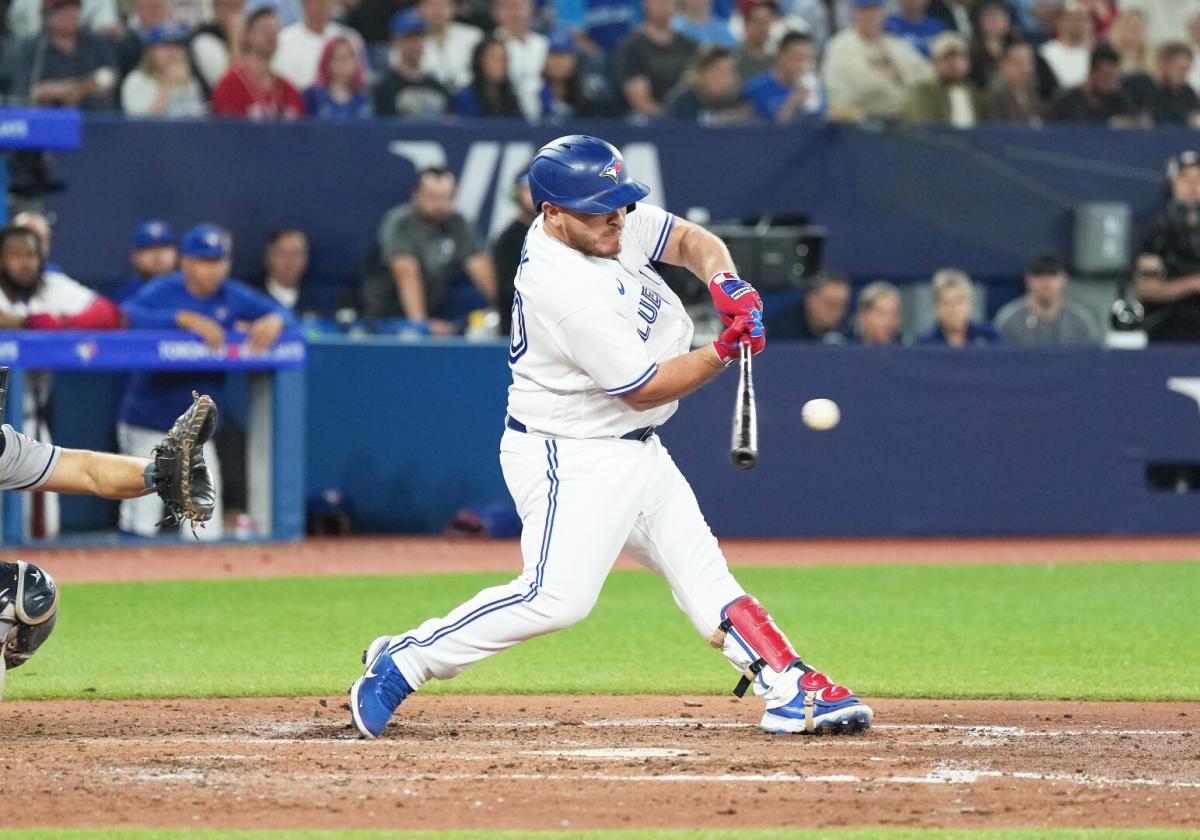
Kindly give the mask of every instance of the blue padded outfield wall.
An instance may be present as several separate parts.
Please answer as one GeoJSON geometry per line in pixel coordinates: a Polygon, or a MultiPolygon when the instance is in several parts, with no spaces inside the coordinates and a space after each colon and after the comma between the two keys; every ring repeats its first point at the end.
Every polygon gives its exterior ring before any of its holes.
{"type": "MultiPolygon", "coordinates": [[[[731,371],[686,401],[661,435],[694,487],[711,524],[720,535],[811,535],[1195,533],[1200,527],[1200,493],[1153,493],[1145,482],[1148,463],[1200,464],[1200,404],[1185,392],[1200,389],[1200,352],[1188,347],[1145,351],[818,347],[775,343],[756,362],[762,459],[757,469],[739,474],[727,460],[736,375],[731,371]],[[833,397],[843,408],[842,424],[826,434],[806,431],[799,419],[801,405],[815,396],[833,397]]],[[[309,346],[304,461],[306,495],[333,486],[348,492],[360,531],[437,534],[458,508],[509,500],[496,460],[509,378],[503,345],[370,343],[323,339],[309,346]]],[[[111,426],[96,423],[96,416],[115,416],[117,394],[110,374],[73,372],[56,378],[56,439],[67,445],[110,448],[111,426]]],[[[64,502],[64,524],[71,529],[106,527],[103,501],[72,498],[64,502]]],[[[246,396],[235,387],[230,394],[229,415],[238,416],[246,396]]]]}
{"type": "Polygon", "coordinates": [[[764,212],[805,213],[831,231],[825,262],[858,278],[925,279],[936,269],[952,263],[980,278],[1018,276],[1031,254],[1046,246],[1068,246],[1071,208],[1080,201],[1125,201],[1142,217],[1163,200],[1165,159],[1198,143],[1188,130],[1116,131],[1100,128],[986,128],[969,131],[903,128],[874,131],[850,127],[697,129],[693,126],[634,127],[620,123],[539,127],[499,122],[427,125],[400,122],[256,124],[233,122],[138,122],[88,117],[81,150],[56,156],[56,172],[69,186],[48,201],[56,213],[55,256],[80,279],[104,283],[126,275],[130,234],[138,221],[160,216],[181,227],[206,219],[228,226],[235,234],[235,269],[243,276],[259,272],[261,247],[269,230],[291,224],[309,231],[314,253],[309,279],[329,302],[358,275],[383,213],[410,195],[416,166],[443,161],[460,174],[460,207],[487,232],[496,233],[510,217],[509,186],[541,142],[576,129],[599,133],[624,147],[632,173],[653,187],[652,199],[679,213],[703,206],[715,221],[764,212]]]}
{"type": "MultiPolygon", "coordinates": [[[[729,463],[730,426],[736,377],[732,371],[686,401],[661,435],[693,486],[717,534],[769,536],[820,535],[1189,533],[1200,523],[1200,493],[1152,493],[1145,479],[1150,462],[1200,464],[1200,403],[1180,391],[1200,388],[1200,354],[1189,348],[1138,351],[904,348],[879,350],[775,344],[755,362],[759,401],[761,463],[754,471],[736,472],[729,463]],[[801,404],[815,396],[833,397],[843,408],[843,422],[829,433],[808,432],[799,420],[801,404]]],[[[310,347],[307,472],[309,489],[335,485],[349,492],[363,529],[437,532],[458,507],[508,499],[496,460],[509,378],[503,346],[371,346],[347,344],[310,347]]]]}

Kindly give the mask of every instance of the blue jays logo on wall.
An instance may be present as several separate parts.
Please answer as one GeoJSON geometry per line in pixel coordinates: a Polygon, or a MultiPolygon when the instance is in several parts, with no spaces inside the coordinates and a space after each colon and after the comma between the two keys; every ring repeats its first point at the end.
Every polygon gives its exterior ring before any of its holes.
{"type": "Polygon", "coordinates": [[[605,168],[601,171],[600,176],[609,178],[615,183],[619,183],[619,177],[624,165],[614,157],[605,168]]]}
{"type": "MultiPolygon", "coordinates": [[[[494,239],[519,214],[513,199],[515,182],[527,169],[540,144],[526,140],[457,142],[428,139],[392,140],[387,151],[412,163],[413,175],[429,166],[444,166],[459,175],[454,202],[455,209],[469,220],[475,222],[488,239],[494,239]]],[[[621,145],[624,164],[615,158],[598,174],[618,182],[626,165],[641,183],[651,187],[650,202],[668,207],[669,199],[663,188],[663,176],[657,144],[653,142],[632,142],[621,145]]]]}

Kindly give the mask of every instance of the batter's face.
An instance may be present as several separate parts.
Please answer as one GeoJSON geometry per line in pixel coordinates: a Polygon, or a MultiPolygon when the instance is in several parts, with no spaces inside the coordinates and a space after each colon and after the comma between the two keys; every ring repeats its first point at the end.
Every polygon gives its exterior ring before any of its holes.
{"type": "Polygon", "coordinates": [[[570,247],[588,256],[612,259],[619,254],[621,247],[621,235],[625,222],[626,210],[622,208],[605,214],[585,214],[544,203],[545,224],[548,232],[570,247]]]}
{"type": "Polygon", "coordinates": [[[41,258],[37,244],[30,235],[13,235],[6,240],[0,254],[0,269],[16,286],[26,289],[34,286],[41,270],[41,258]]]}
{"type": "Polygon", "coordinates": [[[1179,202],[1191,205],[1200,204],[1200,166],[1185,166],[1175,178],[1172,184],[1174,198],[1179,202]]]}

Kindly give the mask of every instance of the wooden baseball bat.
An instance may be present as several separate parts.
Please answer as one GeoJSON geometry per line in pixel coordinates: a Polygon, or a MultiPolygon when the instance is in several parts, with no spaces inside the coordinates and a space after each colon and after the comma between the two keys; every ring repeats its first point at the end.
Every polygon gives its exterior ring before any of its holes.
{"type": "Polygon", "coordinates": [[[733,416],[732,429],[731,459],[735,469],[746,470],[755,467],[758,461],[756,401],[753,379],[751,347],[748,343],[743,343],[740,348],[739,381],[733,416]]]}

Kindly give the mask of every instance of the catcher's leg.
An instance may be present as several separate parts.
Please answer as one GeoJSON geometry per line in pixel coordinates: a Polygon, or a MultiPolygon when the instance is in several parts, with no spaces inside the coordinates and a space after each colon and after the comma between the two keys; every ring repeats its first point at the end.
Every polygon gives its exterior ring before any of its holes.
{"type": "Polygon", "coordinates": [[[351,689],[351,706],[353,722],[367,737],[377,737],[404,696],[431,678],[451,679],[471,664],[530,638],[570,626],[584,618],[591,610],[638,512],[640,492],[648,477],[640,444],[624,441],[592,441],[550,440],[509,430],[502,441],[501,462],[505,478],[524,524],[521,541],[524,564],[522,575],[510,583],[485,590],[442,617],[431,619],[404,634],[378,638],[367,651],[367,672],[351,689]]]}
{"type": "Polygon", "coordinates": [[[761,725],[769,731],[788,732],[861,729],[871,724],[872,711],[847,689],[832,684],[828,678],[805,665],[767,613],[734,579],[691,489],[664,447],[660,446],[653,485],[661,490],[638,518],[625,549],[645,565],[662,575],[671,587],[677,604],[686,612],[699,633],[717,647],[744,677],[735,690],[739,696],[752,686],[755,694],[762,697],[767,707],[761,725]]]}

